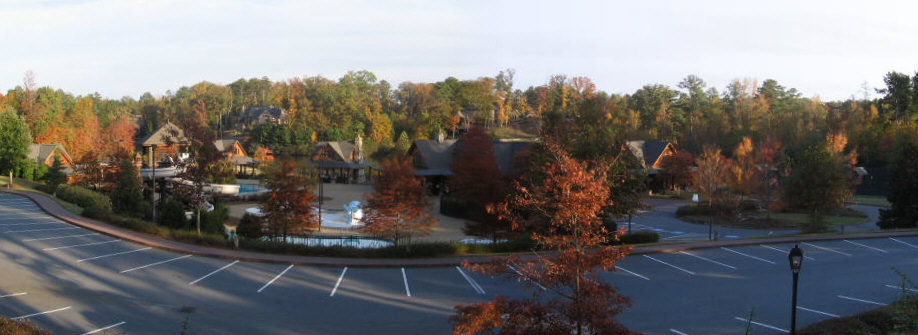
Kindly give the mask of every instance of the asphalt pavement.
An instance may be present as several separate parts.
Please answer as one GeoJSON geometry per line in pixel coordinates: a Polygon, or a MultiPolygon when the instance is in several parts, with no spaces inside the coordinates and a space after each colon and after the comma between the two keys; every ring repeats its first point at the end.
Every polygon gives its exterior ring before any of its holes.
{"type": "MultiPolygon", "coordinates": [[[[516,297],[530,296],[509,270],[506,277],[490,277],[452,266],[414,267],[352,267],[253,262],[228,258],[216,258],[149,247],[66,223],[42,211],[33,201],[18,195],[0,193],[0,315],[26,319],[58,334],[153,334],[178,333],[187,326],[189,334],[449,334],[455,305],[486,301],[497,295],[516,297]]],[[[788,243],[716,246],[690,250],[670,248],[668,252],[635,254],[618,264],[618,270],[601,274],[634,302],[619,318],[627,327],[649,334],[742,334],[752,314],[754,334],[777,334],[789,329],[791,277],[787,262],[788,243]]],[[[801,246],[806,254],[800,281],[799,325],[867,310],[896,300],[902,292],[898,287],[903,281],[893,268],[914,279],[918,274],[918,237],[889,235],[878,238],[804,242],[801,246]]]]}

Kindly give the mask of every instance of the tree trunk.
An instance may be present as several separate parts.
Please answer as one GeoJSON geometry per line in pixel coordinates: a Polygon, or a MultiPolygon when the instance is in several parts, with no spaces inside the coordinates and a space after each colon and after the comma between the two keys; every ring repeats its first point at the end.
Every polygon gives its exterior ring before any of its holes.
{"type": "Polygon", "coordinates": [[[200,236],[201,235],[201,231],[200,218],[201,217],[200,208],[197,208],[196,223],[197,234],[200,236]]]}

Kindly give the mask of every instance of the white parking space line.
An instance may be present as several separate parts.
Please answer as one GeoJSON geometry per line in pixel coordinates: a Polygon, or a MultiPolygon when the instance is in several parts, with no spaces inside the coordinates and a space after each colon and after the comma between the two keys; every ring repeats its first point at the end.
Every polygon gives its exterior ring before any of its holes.
{"type": "Polygon", "coordinates": [[[57,224],[62,224],[59,222],[29,222],[27,223],[22,223],[4,224],[0,224],[0,226],[6,227],[9,226],[13,226],[32,225],[39,225],[46,224],[44,225],[57,224]]]}
{"type": "MultiPolygon", "coordinates": [[[[902,286],[888,285],[887,283],[886,287],[898,290],[902,290],[903,288],[902,286]]],[[[909,292],[918,292],[918,290],[909,288],[906,287],[905,290],[909,292]]]]}
{"type": "Polygon", "coordinates": [[[861,299],[846,296],[840,295],[837,296],[837,297],[848,300],[860,302],[877,305],[880,306],[884,306],[887,304],[880,303],[878,302],[861,299]]]}
{"type": "Polygon", "coordinates": [[[802,244],[813,247],[819,249],[839,254],[849,257],[853,255],[847,253],[841,252],[830,248],[818,246],[813,244],[804,242],[802,244]]]}
{"type": "Polygon", "coordinates": [[[13,320],[18,320],[27,318],[35,316],[53,313],[70,309],[71,307],[72,306],[68,306],[64,307],[53,310],[42,312],[25,315],[11,318],[13,320]]]}
{"type": "Polygon", "coordinates": [[[717,261],[712,260],[702,256],[697,255],[683,251],[680,251],[679,253],[693,257],[710,262],[714,264],[720,265],[725,267],[730,268],[735,270],[737,268],[730,265],[725,264],[717,261]]]}
{"type": "Polygon", "coordinates": [[[79,237],[98,235],[100,234],[96,233],[90,233],[88,234],[81,234],[75,235],[59,236],[53,237],[39,238],[25,239],[21,241],[25,242],[49,240],[68,238],[79,237]]]}
{"type": "Polygon", "coordinates": [[[689,335],[685,333],[674,329],[670,329],[671,332],[678,335],[689,335]]]}
{"type": "Polygon", "coordinates": [[[730,249],[723,247],[719,248],[721,249],[730,252],[747,257],[754,259],[772,264],[776,264],[775,262],[744,253],[730,249]]]}
{"type": "Polygon", "coordinates": [[[513,271],[521,278],[532,282],[535,284],[544,291],[545,290],[547,290],[544,286],[537,282],[532,280],[526,276],[524,275],[514,267],[513,266],[508,264],[507,267],[513,271]]]}
{"type": "Polygon", "coordinates": [[[8,231],[4,231],[1,233],[16,233],[31,232],[52,231],[66,230],[79,229],[83,229],[80,227],[67,227],[63,228],[39,229],[22,230],[8,231]]]}
{"type": "MultiPolygon", "coordinates": [[[[760,244],[760,246],[765,248],[779,252],[786,255],[787,254],[789,254],[789,250],[785,251],[777,248],[766,245],[764,245],[760,244]]],[[[804,258],[807,259],[811,260],[815,260],[815,259],[809,256],[804,255],[804,258]]]]}
{"type": "Polygon", "coordinates": [[[918,246],[915,245],[895,238],[888,238],[891,240],[908,246],[914,248],[918,249],[918,246]]]}
{"type": "Polygon", "coordinates": [[[411,293],[409,287],[405,270],[404,266],[403,268],[402,266],[401,271],[405,288],[406,292],[406,296],[411,297],[411,293]]]}
{"type": "Polygon", "coordinates": [[[207,278],[212,275],[225,269],[230,267],[230,266],[234,265],[240,261],[236,260],[218,269],[211,272],[206,275],[191,282],[187,285],[193,285],[202,280],[207,278]]]}
{"type": "Polygon", "coordinates": [[[45,251],[50,251],[63,249],[80,247],[104,244],[112,243],[116,242],[120,242],[122,240],[109,240],[111,241],[98,242],[81,244],[66,246],[48,248],[42,249],[45,251]]]}
{"type": "Polygon", "coordinates": [[[153,249],[150,247],[147,247],[139,249],[109,254],[92,257],[84,259],[77,260],[78,263],[81,262],[87,261],[104,258],[120,255],[126,254],[143,251],[153,249]]]}
{"type": "Polygon", "coordinates": [[[674,268],[687,273],[691,275],[695,275],[695,273],[691,271],[682,268],[665,262],[647,255],[643,255],[643,257],[650,259],[657,262],[674,268]]]}
{"type": "Polygon", "coordinates": [[[152,263],[145,265],[121,271],[119,273],[123,274],[129,272],[142,269],[153,266],[159,265],[178,260],[190,257],[193,255],[185,255],[161,261],[152,263]]]}
{"type": "Polygon", "coordinates": [[[469,276],[458,266],[456,266],[457,271],[459,272],[476,292],[483,295],[485,292],[478,284],[474,279],[469,276]]]}
{"type": "Polygon", "coordinates": [[[330,298],[334,296],[344,277],[346,273],[347,269],[347,267],[344,267],[340,276],[339,277],[330,294],[330,298]]]}
{"type": "Polygon", "coordinates": [[[291,264],[281,272],[263,286],[257,290],[257,294],[261,292],[269,286],[292,268],[295,266],[291,264]]]}
{"type": "Polygon", "coordinates": [[[754,321],[749,320],[745,318],[737,317],[735,317],[736,320],[741,321],[745,323],[751,323],[751,324],[770,329],[782,332],[784,333],[788,333],[790,331],[766,324],[754,321]]]}
{"type": "Polygon", "coordinates": [[[16,293],[4,295],[0,296],[0,298],[12,297],[17,296],[25,295],[28,293],[26,292],[18,292],[20,293],[16,293]]]}
{"type": "Polygon", "coordinates": [[[120,326],[126,324],[126,323],[127,322],[124,321],[114,324],[101,328],[84,333],[81,335],[87,335],[96,334],[96,333],[120,326]]]}
{"type": "Polygon", "coordinates": [[[845,242],[859,246],[870,249],[885,253],[888,253],[888,251],[881,249],[873,247],[863,244],[847,240],[842,240],[845,242]]]}
{"type": "Polygon", "coordinates": [[[820,311],[807,308],[799,306],[797,306],[797,309],[827,316],[835,318],[839,318],[839,316],[831,313],[825,312],[820,311]]]}
{"type": "Polygon", "coordinates": [[[614,268],[625,272],[638,277],[647,280],[651,280],[647,277],[634,272],[628,270],[620,266],[615,265],[614,268]]]}

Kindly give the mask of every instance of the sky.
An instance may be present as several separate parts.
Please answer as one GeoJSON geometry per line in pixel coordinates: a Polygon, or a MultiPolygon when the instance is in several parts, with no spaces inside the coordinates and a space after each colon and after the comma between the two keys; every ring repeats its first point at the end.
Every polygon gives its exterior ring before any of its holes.
{"type": "Polygon", "coordinates": [[[265,77],[276,80],[320,75],[334,80],[350,70],[368,70],[391,83],[440,81],[450,76],[465,80],[494,75],[504,69],[515,69],[515,89],[544,84],[555,74],[590,77],[599,90],[626,95],[649,83],[673,86],[692,73],[720,91],[734,79],[776,80],[785,87],[794,87],[808,97],[818,96],[825,101],[859,97],[883,85],[883,76],[891,70],[911,74],[918,70],[918,1],[786,1],[782,0],[600,1],[401,0],[331,1],[237,0],[156,1],[136,0],[0,0],[0,93],[22,84],[25,71],[33,71],[36,83],[80,95],[95,93],[114,99],[149,92],[158,95],[203,81],[228,84],[240,78],[265,77]]]}

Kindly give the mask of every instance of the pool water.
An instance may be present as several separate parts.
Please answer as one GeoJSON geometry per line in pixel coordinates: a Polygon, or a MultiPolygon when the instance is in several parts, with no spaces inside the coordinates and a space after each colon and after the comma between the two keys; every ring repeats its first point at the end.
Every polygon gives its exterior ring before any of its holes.
{"type": "Polygon", "coordinates": [[[239,184],[240,188],[239,189],[239,194],[252,194],[262,192],[268,190],[259,184],[239,184]]]}
{"type": "Polygon", "coordinates": [[[287,236],[287,243],[302,244],[312,246],[339,246],[359,248],[380,248],[392,246],[393,242],[388,240],[368,237],[335,237],[323,236],[297,237],[287,236]]]}

